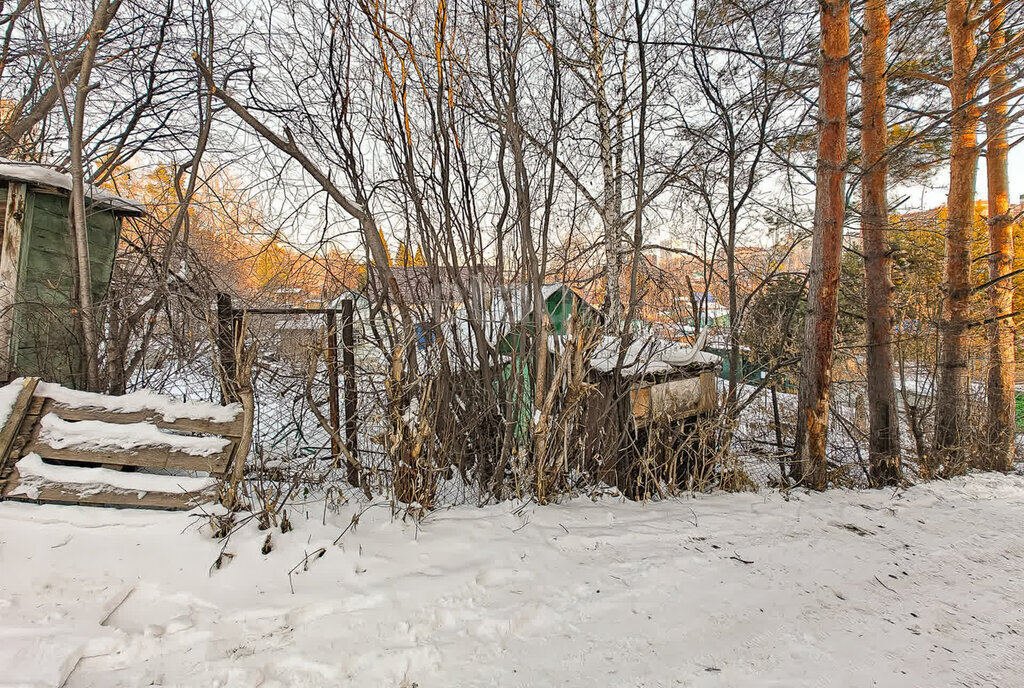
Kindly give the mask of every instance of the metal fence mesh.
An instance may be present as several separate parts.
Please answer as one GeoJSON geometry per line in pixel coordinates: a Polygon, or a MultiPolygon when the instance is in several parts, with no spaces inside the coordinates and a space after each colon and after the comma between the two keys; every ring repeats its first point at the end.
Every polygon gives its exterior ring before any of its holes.
{"type": "MultiPolygon", "coordinates": [[[[360,494],[424,508],[516,498],[560,499],[566,496],[610,492],[641,500],[714,489],[745,490],[786,487],[795,434],[796,381],[781,379],[768,384],[760,377],[741,380],[736,395],[739,410],[731,414],[726,403],[729,383],[719,375],[715,382],[717,401],[712,411],[680,421],[642,423],[633,417],[630,397],[605,404],[610,415],[594,416],[593,409],[601,383],[594,377],[566,375],[547,420],[545,452],[538,461],[538,437],[542,428],[529,392],[530,378],[518,375],[515,361],[493,369],[488,379],[484,370],[442,362],[436,341],[424,336],[414,343],[421,374],[409,379],[402,348],[357,318],[349,339],[340,338],[332,351],[327,313],[302,311],[262,313],[254,310],[245,312],[245,341],[257,351],[253,368],[254,428],[247,477],[265,502],[311,490],[334,490],[347,496],[360,494]],[[355,390],[354,423],[347,422],[345,389],[350,381],[355,390]],[[349,345],[352,357],[336,367],[337,385],[332,387],[331,353],[338,364],[349,345]],[[614,421],[622,406],[625,401],[626,422],[614,421]]],[[[832,381],[828,469],[832,485],[855,487],[868,485],[868,427],[864,380],[858,378],[855,360],[846,379],[832,381]]],[[[198,356],[187,376],[150,374],[148,386],[192,399],[217,396],[207,383],[212,356],[198,356]]],[[[932,397],[928,390],[929,371],[906,369],[900,391],[925,414],[932,397]]],[[[905,426],[901,440],[909,475],[914,475],[914,438],[905,426]]],[[[561,367],[563,359],[554,356],[549,369],[561,367]]]]}

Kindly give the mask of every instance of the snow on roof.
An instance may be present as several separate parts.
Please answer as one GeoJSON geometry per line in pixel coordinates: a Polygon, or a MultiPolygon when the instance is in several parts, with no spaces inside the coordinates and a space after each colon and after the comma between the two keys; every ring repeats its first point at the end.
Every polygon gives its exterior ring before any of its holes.
{"type": "MultiPolygon", "coordinates": [[[[716,367],[721,361],[720,357],[703,350],[706,340],[708,330],[704,330],[691,348],[673,341],[649,335],[636,338],[627,348],[622,358],[621,374],[626,377],[637,377],[670,373],[693,367],[716,367]]],[[[622,341],[616,337],[604,336],[597,346],[591,358],[591,366],[596,370],[607,373],[614,371],[618,362],[622,341]]],[[[554,345],[558,348],[562,347],[560,342],[554,345]]]]}
{"type": "MultiPolygon", "coordinates": [[[[391,266],[390,271],[403,299],[409,306],[422,306],[436,304],[454,304],[461,303],[465,296],[486,291],[499,280],[496,268],[488,266],[463,266],[453,269],[436,266],[391,266]]],[[[376,279],[371,279],[361,291],[372,301],[379,301],[383,293],[382,275],[378,275],[376,279]]]]}
{"type": "Polygon", "coordinates": [[[349,289],[344,291],[335,299],[326,303],[324,308],[341,309],[344,301],[349,300],[353,301],[353,307],[357,308],[364,304],[368,304],[369,300],[364,293],[357,289],[349,289]]]}
{"type": "MultiPolygon", "coordinates": [[[[624,355],[620,374],[626,377],[638,377],[678,372],[691,368],[717,367],[722,362],[720,357],[704,350],[707,343],[708,330],[703,330],[694,345],[690,347],[650,334],[641,335],[630,344],[624,355]]],[[[495,294],[490,307],[476,322],[486,341],[493,346],[503,336],[532,313],[532,287],[528,285],[517,285],[506,290],[507,297],[500,293],[495,294]]],[[[477,350],[474,329],[467,319],[467,312],[465,308],[458,310],[451,326],[450,345],[458,349],[464,354],[472,355],[477,350]]],[[[591,366],[597,371],[607,373],[615,370],[622,341],[616,337],[604,336],[597,345],[591,359],[591,366]]],[[[541,286],[541,295],[544,300],[561,291],[571,295],[576,293],[563,283],[550,283],[541,286]]],[[[548,338],[548,345],[551,352],[560,353],[572,335],[553,335],[548,338]]]]}
{"type": "MultiPolygon", "coordinates": [[[[45,165],[11,160],[6,158],[0,158],[0,180],[20,182],[70,192],[72,188],[71,176],[57,171],[45,165]]],[[[87,203],[94,209],[109,209],[119,215],[132,216],[146,215],[145,206],[138,202],[120,197],[86,183],[85,193],[87,203]]]]}
{"type": "MultiPolygon", "coordinates": [[[[532,285],[518,285],[510,287],[507,301],[502,299],[503,303],[507,303],[510,315],[515,322],[519,322],[532,314],[534,306],[532,285]]],[[[562,282],[541,284],[540,290],[542,300],[546,301],[552,296],[560,292],[575,295],[573,291],[562,282]]]]}

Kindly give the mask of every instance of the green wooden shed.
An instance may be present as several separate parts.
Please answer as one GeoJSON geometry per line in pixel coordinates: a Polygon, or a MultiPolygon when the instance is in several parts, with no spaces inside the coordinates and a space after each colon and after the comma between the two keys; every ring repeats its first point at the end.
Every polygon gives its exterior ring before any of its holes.
{"type": "MultiPolygon", "coordinates": [[[[567,285],[560,283],[546,283],[541,286],[541,295],[546,313],[550,321],[549,336],[559,336],[568,334],[571,320],[575,317],[585,318],[590,324],[599,324],[602,320],[601,313],[567,285]]],[[[509,354],[519,350],[523,336],[527,334],[532,335],[534,330],[533,313],[533,293],[531,288],[526,286],[511,287],[507,301],[499,295],[504,307],[500,309],[499,319],[508,329],[508,333],[502,333],[498,347],[500,353],[509,354]]]]}
{"type": "MultiPolygon", "coordinates": [[[[37,376],[77,388],[81,383],[81,343],[76,330],[73,306],[75,289],[74,255],[68,212],[72,178],[45,165],[0,159],[0,245],[0,373],[6,380],[21,375],[37,376]]],[[[104,299],[108,290],[123,219],[146,214],[142,205],[99,189],[86,186],[86,210],[93,299],[97,303],[104,299]]]]}
{"type": "MultiPolygon", "coordinates": [[[[497,292],[490,311],[491,327],[496,335],[498,352],[507,358],[501,374],[506,382],[515,379],[516,383],[510,387],[518,414],[516,435],[523,444],[529,441],[528,432],[530,419],[532,415],[536,366],[535,351],[526,344],[535,334],[533,288],[529,285],[514,285],[506,289],[506,293],[497,292]]],[[[601,312],[564,283],[541,284],[540,291],[545,313],[549,320],[549,338],[570,335],[572,321],[579,318],[586,325],[597,327],[604,321],[601,312]]]]}

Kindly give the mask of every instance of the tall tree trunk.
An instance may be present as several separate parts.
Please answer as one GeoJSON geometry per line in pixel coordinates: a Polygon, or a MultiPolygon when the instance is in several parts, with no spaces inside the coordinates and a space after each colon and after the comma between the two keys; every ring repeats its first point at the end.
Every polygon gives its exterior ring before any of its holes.
{"type": "Polygon", "coordinates": [[[946,9],[952,52],[953,72],[949,85],[952,104],[951,128],[952,138],[944,266],[944,305],[940,329],[939,369],[936,390],[936,420],[934,453],[924,468],[933,475],[941,469],[943,475],[955,475],[966,468],[967,416],[969,388],[966,345],[970,295],[970,246],[973,232],[975,212],[974,206],[978,151],[976,138],[981,109],[973,102],[976,88],[971,72],[978,51],[974,34],[975,26],[969,17],[969,0],[949,0],[946,9]]]}
{"type": "Polygon", "coordinates": [[[830,383],[837,315],[837,301],[845,208],[844,195],[847,119],[847,93],[849,66],[849,0],[824,0],[820,3],[821,75],[819,91],[819,140],[816,176],[816,198],[806,319],[801,359],[801,383],[799,393],[795,451],[790,470],[794,480],[814,489],[824,489],[827,481],[826,445],[830,383]]]}
{"type": "Polygon", "coordinates": [[[85,108],[90,86],[91,74],[100,41],[113,13],[119,4],[111,6],[110,0],[100,0],[89,28],[75,95],[70,134],[70,160],[72,183],[70,203],[70,216],[75,249],[79,322],[83,339],[83,362],[86,390],[99,392],[99,328],[92,296],[92,276],[90,263],[85,201],[83,146],[85,108]]]}
{"type": "Polygon", "coordinates": [[[622,207],[621,184],[616,178],[616,167],[614,153],[612,115],[608,100],[606,77],[604,70],[604,52],[603,37],[600,29],[597,0],[588,0],[591,37],[590,67],[594,81],[593,85],[598,127],[603,190],[601,202],[601,214],[605,237],[605,331],[610,335],[618,335],[623,311],[621,300],[621,257],[622,207]]]}
{"type": "Polygon", "coordinates": [[[887,157],[886,56],[890,24],[885,0],[867,0],[865,8],[865,31],[862,67],[863,76],[862,97],[862,210],[861,225],[865,267],[867,369],[867,390],[870,434],[869,447],[870,480],[874,486],[893,485],[901,479],[898,409],[895,400],[891,344],[892,316],[890,301],[892,286],[888,254],[887,157]]]}
{"type": "Polygon", "coordinates": [[[736,406],[738,386],[741,371],[739,307],[739,290],[737,270],[736,249],[738,226],[738,206],[736,200],[736,139],[730,126],[728,132],[729,141],[728,145],[729,155],[727,175],[728,229],[726,240],[726,258],[729,319],[729,370],[727,407],[726,411],[730,419],[736,406]]]}
{"type": "MultiPolygon", "coordinates": [[[[1015,369],[1014,324],[1012,316],[1014,288],[1012,280],[1004,277],[1013,270],[1014,251],[1009,202],[1007,155],[1007,98],[1011,89],[1004,64],[990,78],[989,102],[986,113],[989,258],[989,281],[993,283],[989,291],[989,364],[987,386],[988,413],[987,422],[987,451],[977,461],[978,467],[997,470],[1012,470],[1014,463],[1015,405],[1014,374],[1015,369]]],[[[999,10],[990,18],[990,53],[999,52],[1005,45],[1004,24],[1006,10],[999,10]]]]}

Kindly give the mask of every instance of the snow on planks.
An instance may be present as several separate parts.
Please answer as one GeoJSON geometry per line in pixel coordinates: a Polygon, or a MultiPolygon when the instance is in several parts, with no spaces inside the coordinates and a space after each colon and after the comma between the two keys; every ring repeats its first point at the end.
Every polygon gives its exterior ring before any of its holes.
{"type": "Polygon", "coordinates": [[[214,498],[217,479],[229,474],[242,431],[241,409],[238,405],[222,406],[204,402],[185,402],[146,391],[118,397],[74,391],[29,377],[0,390],[5,400],[12,398],[15,386],[20,386],[0,433],[0,493],[4,499],[36,502],[169,509],[188,509],[214,498]],[[208,473],[208,478],[125,471],[160,469],[208,473]]]}

